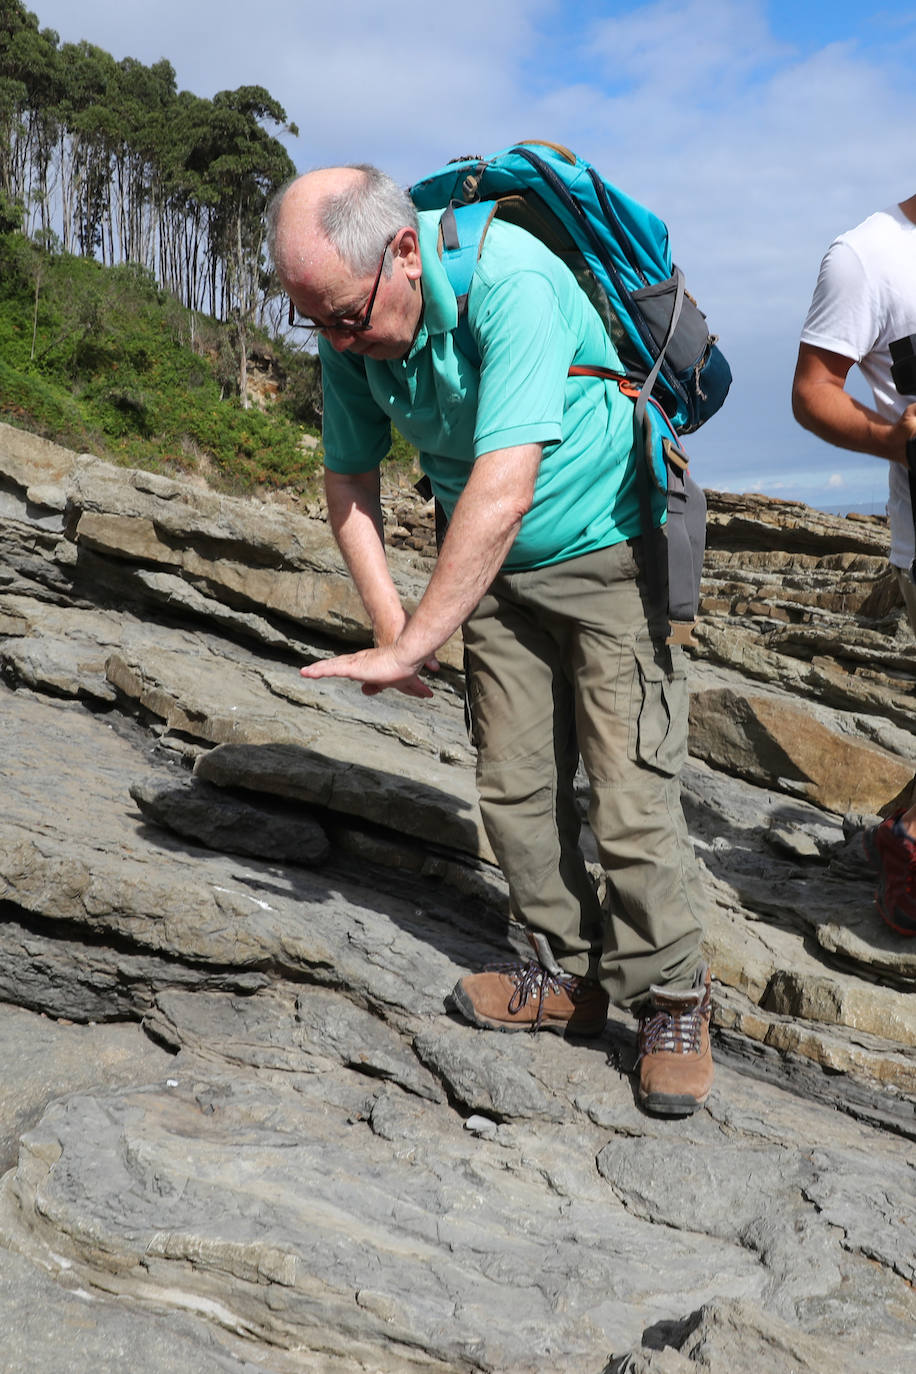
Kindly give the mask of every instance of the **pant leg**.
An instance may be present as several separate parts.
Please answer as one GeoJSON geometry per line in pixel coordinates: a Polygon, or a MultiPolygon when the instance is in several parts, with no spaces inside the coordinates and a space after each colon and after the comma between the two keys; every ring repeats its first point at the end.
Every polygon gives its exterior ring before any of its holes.
{"type": "Polygon", "coordinates": [[[666,644],[667,622],[663,606],[650,607],[646,584],[639,572],[636,544],[619,544],[571,564],[565,596],[577,608],[574,659],[578,739],[591,788],[590,820],[604,874],[605,937],[599,972],[611,1000],[626,1005],[640,1001],[653,983],[675,989],[691,987],[699,959],[705,896],[681,806],[679,776],[687,751],[688,697],[683,650],[666,644]]]}
{"type": "Polygon", "coordinates": [[[579,847],[580,819],[573,786],[578,761],[568,619],[541,613],[537,597],[526,594],[531,574],[501,575],[465,625],[469,695],[481,812],[488,837],[509,885],[513,917],[534,930],[546,934],[556,959],[570,972],[596,976],[601,950],[603,917],[592,880],[579,847]]]}
{"type": "Polygon", "coordinates": [[[626,1006],[639,1001],[653,984],[690,988],[699,960],[705,898],[680,801],[679,772],[687,752],[687,692],[682,650],[664,644],[668,623],[662,606],[651,607],[637,560],[638,540],[532,572],[500,577],[466,627],[482,812],[489,838],[509,883],[515,917],[548,935],[559,962],[571,972],[599,976],[612,999],[626,1006]],[[603,916],[597,917],[594,890],[577,845],[578,823],[572,787],[576,759],[570,745],[567,710],[575,713],[576,738],[591,784],[590,819],[604,873],[603,916]]]}

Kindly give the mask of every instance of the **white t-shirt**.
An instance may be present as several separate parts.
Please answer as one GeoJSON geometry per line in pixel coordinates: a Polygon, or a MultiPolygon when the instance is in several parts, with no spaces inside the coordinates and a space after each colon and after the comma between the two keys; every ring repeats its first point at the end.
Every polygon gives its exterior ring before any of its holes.
{"type": "MultiPolygon", "coordinates": [[[[891,378],[890,342],[916,333],[916,227],[896,205],[873,215],[835,240],[823,258],[811,305],[801,335],[802,342],[855,360],[872,391],[875,411],[891,422],[916,398],[898,395],[891,378]]],[[[889,462],[889,494],[888,513],[891,531],[891,563],[909,570],[914,558],[914,528],[906,466],[889,462]]]]}

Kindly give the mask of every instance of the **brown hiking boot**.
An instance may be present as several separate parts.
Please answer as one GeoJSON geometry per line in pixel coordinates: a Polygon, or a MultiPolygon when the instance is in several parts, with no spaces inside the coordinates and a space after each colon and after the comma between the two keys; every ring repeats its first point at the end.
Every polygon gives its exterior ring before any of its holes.
{"type": "Polygon", "coordinates": [[[461,979],[452,991],[449,1001],[467,1020],[478,1026],[505,1031],[542,1030],[587,1037],[598,1035],[605,1029],[608,1009],[608,996],[597,982],[567,973],[557,965],[543,936],[533,934],[528,936],[540,958],[496,967],[461,979]]]}
{"type": "Polygon", "coordinates": [[[709,1023],[711,1011],[711,983],[709,969],[701,966],[694,989],[685,992],[673,991],[653,986],[650,990],[650,1000],[640,1014],[638,1034],[639,1101],[649,1111],[667,1115],[689,1115],[705,1104],[711,1089],[714,1073],[709,1040],[709,1023]]]}

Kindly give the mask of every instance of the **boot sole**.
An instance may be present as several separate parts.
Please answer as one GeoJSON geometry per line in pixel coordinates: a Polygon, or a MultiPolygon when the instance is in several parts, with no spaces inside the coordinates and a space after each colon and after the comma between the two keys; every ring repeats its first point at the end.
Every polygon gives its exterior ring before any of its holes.
{"type": "Polygon", "coordinates": [[[638,1095],[640,1103],[647,1111],[657,1115],[670,1116],[682,1116],[691,1115],[704,1106],[708,1100],[709,1092],[699,1099],[686,1095],[656,1094],[644,1094],[640,1091],[638,1095]]]}
{"type": "Polygon", "coordinates": [[[459,986],[447,997],[447,1004],[452,1006],[470,1023],[482,1028],[510,1033],[529,1032],[534,1030],[547,1031],[558,1034],[584,1038],[592,1038],[601,1035],[606,1027],[607,1017],[602,1020],[600,1026],[595,1023],[581,1025],[565,1020],[558,1020],[544,1016],[537,1027],[533,1021],[509,1022],[496,1020],[483,1016],[477,1011],[472,1002],[459,986]]]}

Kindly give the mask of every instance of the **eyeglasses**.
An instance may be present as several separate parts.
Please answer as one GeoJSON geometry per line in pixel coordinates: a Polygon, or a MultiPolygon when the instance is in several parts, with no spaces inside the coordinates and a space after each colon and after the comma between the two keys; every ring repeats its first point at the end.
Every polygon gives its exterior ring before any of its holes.
{"type": "Polygon", "coordinates": [[[394,233],[386,242],[372,288],[364,311],[361,317],[355,320],[342,318],[333,323],[322,324],[310,319],[296,319],[296,307],[290,298],[288,322],[290,327],[303,329],[307,331],[309,343],[319,334],[325,335],[337,333],[364,333],[371,330],[371,318],[372,312],[381,281],[386,255],[398,233],[394,233]]]}

